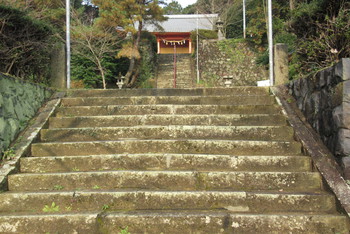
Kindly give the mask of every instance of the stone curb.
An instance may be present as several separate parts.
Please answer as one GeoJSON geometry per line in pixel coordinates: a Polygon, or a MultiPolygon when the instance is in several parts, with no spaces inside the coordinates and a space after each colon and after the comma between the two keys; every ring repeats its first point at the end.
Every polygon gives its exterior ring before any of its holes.
{"type": "Polygon", "coordinates": [[[278,102],[282,106],[290,124],[294,128],[296,139],[302,144],[303,148],[308,155],[310,155],[316,167],[326,182],[337,198],[346,213],[350,218],[350,187],[341,174],[341,170],[333,155],[323,143],[315,131],[306,121],[301,111],[297,108],[295,99],[289,94],[287,88],[284,86],[278,86],[276,87],[271,87],[271,91],[276,97],[278,102]]]}
{"type": "Polygon", "coordinates": [[[37,137],[41,129],[44,127],[52,113],[54,112],[56,108],[61,102],[61,98],[65,96],[65,92],[60,92],[53,94],[49,101],[41,108],[39,109],[38,113],[34,118],[34,122],[27,127],[14,142],[16,142],[15,147],[15,155],[9,160],[4,162],[4,164],[0,168],[0,192],[8,190],[7,177],[9,175],[15,173],[19,170],[19,164],[20,158],[25,156],[29,152],[31,144],[37,137]]]}

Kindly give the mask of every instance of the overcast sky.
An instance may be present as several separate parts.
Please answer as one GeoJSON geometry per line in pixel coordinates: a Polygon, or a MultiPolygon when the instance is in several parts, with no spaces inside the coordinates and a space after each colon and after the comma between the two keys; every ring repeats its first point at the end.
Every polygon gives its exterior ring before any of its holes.
{"type": "MultiPolygon", "coordinates": [[[[180,3],[180,5],[184,8],[188,6],[189,5],[196,3],[197,0],[177,0],[178,3],[180,3]]],[[[169,3],[172,1],[170,0],[166,0],[167,3],[169,3]]]]}

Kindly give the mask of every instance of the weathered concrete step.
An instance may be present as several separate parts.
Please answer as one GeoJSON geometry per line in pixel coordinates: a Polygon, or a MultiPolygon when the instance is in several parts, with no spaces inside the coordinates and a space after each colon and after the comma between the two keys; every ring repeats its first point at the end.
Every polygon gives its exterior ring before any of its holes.
{"type": "Polygon", "coordinates": [[[62,99],[62,106],[94,106],[117,105],[143,105],[166,104],[181,104],[198,105],[202,104],[207,105],[233,105],[237,104],[242,105],[271,105],[275,103],[274,96],[262,95],[257,96],[249,95],[245,96],[226,96],[222,97],[218,96],[208,96],[204,97],[194,96],[181,96],[177,97],[173,96],[141,97],[137,96],[133,97],[88,97],[66,98],[62,99]]]}
{"type": "Polygon", "coordinates": [[[87,98],[89,97],[79,98],[66,98],[62,99],[61,104],[63,106],[95,106],[118,105],[144,105],[167,104],[181,104],[198,105],[202,104],[207,105],[233,105],[237,104],[242,105],[273,105],[275,101],[273,96],[254,96],[251,95],[247,96],[237,96],[227,97],[211,96],[207,97],[191,96],[173,97],[175,96],[153,97],[95,97],[87,98]]]}
{"type": "MultiPolygon", "coordinates": [[[[159,62],[161,63],[158,63],[162,66],[158,66],[158,69],[162,69],[166,68],[170,69],[174,67],[174,58],[169,58],[171,59],[166,59],[159,62]]],[[[180,65],[186,65],[188,69],[189,68],[190,68],[191,61],[190,58],[177,58],[176,60],[176,64],[177,68],[180,65]]]]}
{"type": "Polygon", "coordinates": [[[221,88],[204,88],[182,89],[171,89],[173,88],[165,89],[134,89],[130,90],[126,89],[118,90],[120,89],[110,89],[106,90],[102,89],[75,90],[71,90],[67,93],[69,97],[94,97],[92,96],[104,97],[117,96],[115,97],[128,96],[198,96],[207,96],[211,95],[218,96],[216,95],[224,96],[247,95],[265,95],[269,93],[269,88],[265,87],[241,86],[243,87],[221,88]]]}
{"type": "Polygon", "coordinates": [[[162,153],[191,154],[219,154],[242,155],[301,155],[301,144],[296,142],[266,141],[239,141],[217,140],[124,140],[122,141],[105,141],[83,142],[53,143],[41,143],[31,144],[32,156],[69,156],[90,155],[113,154],[127,153],[131,154],[146,153],[162,153]]]}
{"type": "Polygon", "coordinates": [[[347,234],[349,229],[348,217],[341,215],[321,215],[283,214],[279,215],[273,214],[268,215],[254,214],[236,214],[225,211],[175,211],[144,211],[84,213],[66,214],[56,214],[52,213],[40,215],[6,215],[0,216],[0,233],[84,233],[88,234],[105,233],[115,234],[119,233],[126,228],[131,233],[157,233],[178,234],[181,229],[182,233],[196,234],[203,233],[222,233],[226,234],[231,233],[247,234],[268,233],[319,234],[338,233],[347,234]]]}
{"type": "Polygon", "coordinates": [[[320,174],[315,172],[204,172],[182,171],[103,171],[99,172],[80,172],[60,173],[16,174],[8,176],[8,185],[10,191],[37,191],[54,190],[59,186],[66,190],[103,189],[103,190],[124,189],[169,190],[212,190],[267,191],[280,191],[305,192],[320,191],[322,188],[322,180],[320,174]]]}
{"type": "Polygon", "coordinates": [[[108,206],[108,211],[129,210],[197,210],[225,209],[231,212],[248,213],[267,213],[280,212],[287,213],[300,212],[336,213],[335,201],[334,196],[325,193],[319,194],[296,194],[274,193],[237,192],[213,191],[92,191],[76,191],[66,192],[62,191],[52,192],[38,192],[36,193],[24,192],[15,193],[11,192],[0,194],[0,215],[3,211],[16,212],[42,213],[45,206],[51,206],[53,201],[58,208],[60,213],[64,212],[101,211],[104,206],[108,206]]]}
{"type": "Polygon", "coordinates": [[[274,115],[259,114],[255,115],[175,115],[148,115],[140,116],[142,115],[128,116],[102,116],[94,117],[96,116],[80,117],[53,117],[49,119],[49,128],[78,128],[95,126],[93,127],[113,127],[126,126],[149,125],[187,125],[210,126],[277,126],[286,125],[286,117],[282,115],[274,115]]]}
{"type": "Polygon", "coordinates": [[[110,105],[106,106],[86,106],[66,107],[62,107],[58,108],[56,113],[56,117],[69,116],[90,116],[113,115],[138,115],[161,114],[187,115],[200,114],[271,114],[276,114],[280,113],[281,109],[278,105],[207,105],[110,105]]]}
{"type": "Polygon", "coordinates": [[[88,141],[109,141],[134,138],[139,139],[216,139],[243,140],[286,141],[293,141],[294,132],[292,128],[287,126],[215,126],[186,126],[145,126],[123,127],[86,128],[47,129],[42,129],[40,133],[40,138],[41,142],[65,142],[88,141]]]}
{"type": "Polygon", "coordinates": [[[254,169],[254,171],[285,172],[302,172],[311,171],[311,159],[307,156],[242,156],[220,155],[196,154],[119,154],[115,155],[103,155],[48,157],[26,157],[21,159],[20,166],[20,171],[23,173],[60,172],[89,171],[118,170],[185,170],[208,171],[249,171],[254,169]]]}
{"type": "MultiPolygon", "coordinates": [[[[159,68],[158,69],[158,76],[164,74],[173,74],[174,65],[172,64],[161,64],[163,65],[159,68]]],[[[177,63],[176,70],[177,75],[178,73],[185,72],[191,74],[191,71],[190,64],[185,62],[186,63],[177,63]]]]}

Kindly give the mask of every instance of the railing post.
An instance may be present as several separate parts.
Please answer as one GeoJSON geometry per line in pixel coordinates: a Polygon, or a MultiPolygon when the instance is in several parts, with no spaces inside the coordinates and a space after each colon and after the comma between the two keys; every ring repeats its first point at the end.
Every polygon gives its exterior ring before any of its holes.
{"type": "Polygon", "coordinates": [[[173,87],[176,88],[176,75],[177,71],[176,64],[177,60],[176,62],[176,43],[174,43],[174,76],[173,83],[173,87]]]}

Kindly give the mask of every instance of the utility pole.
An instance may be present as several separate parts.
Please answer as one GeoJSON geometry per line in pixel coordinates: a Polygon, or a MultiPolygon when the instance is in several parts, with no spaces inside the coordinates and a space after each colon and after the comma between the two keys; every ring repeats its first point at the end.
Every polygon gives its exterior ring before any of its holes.
{"type": "Polygon", "coordinates": [[[270,86],[273,86],[274,84],[274,73],[273,54],[273,37],[272,18],[272,0],[268,0],[268,35],[269,53],[269,74],[270,86]]]}
{"type": "Polygon", "coordinates": [[[243,36],[245,40],[246,37],[246,0],[243,0],[243,36]]]}
{"type": "Polygon", "coordinates": [[[197,76],[197,85],[199,82],[199,77],[200,79],[199,72],[199,22],[198,9],[197,11],[197,21],[196,36],[196,55],[197,59],[196,60],[197,76]]]}
{"type": "Polygon", "coordinates": [[[71,83],[71,54],[70,35],[70,0],[66,0],[66,67],[67,89],[70,89],[71,83]]]}

